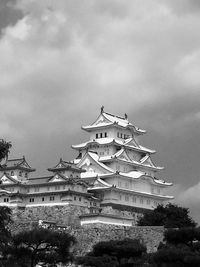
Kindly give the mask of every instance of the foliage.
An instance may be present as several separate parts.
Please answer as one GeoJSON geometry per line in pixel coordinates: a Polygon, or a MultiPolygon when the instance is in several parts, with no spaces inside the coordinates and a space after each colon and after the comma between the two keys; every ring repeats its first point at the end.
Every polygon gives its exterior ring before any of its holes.
{"type": "Polygon", "coordinates": [[[92,252],[88,253],[85,257],[79,258],[78,261],[79,264],[83,264],[83,266],[93,266],[98,267],[105,266],[103,267],[127,266],[133,266],[134,263],[141,264],[143,263],[144,259],[144,255],[146,251],[146,247],[138,240],[126,239],[122,240],[112,240],[105,242],[100,242],[95,245],[94,246],[92,252]]]}
{"type": "Polygon", "coordinates": [[[164,244],[161,243],[159,247],[157,252],[152,255],[151,261],[155,266],[164,267],[171,267],[173,266],[184,267],[188,266],[193,267],[200,266],[200,228],[194,228],[189,228],[171,229],[166,231],[164,239],[167,242],[164,244]]]}
{"type": "Polygon", "coordinates": [[[12,146],[10,142],[6,142],[5,140],[1,139],[0,142],[0,163],[3,159],[7,159],[8,157],[8,155],[10,151],[10,149],[12,146]]]}
{"type": "Polygon", "coordinates": [[[9,228],[8,230],[8,225],[11,221],[11,213],[12,215],[11,209],[5,206],[0,206],[0,253],[2,254],[4,251],[9,241],[11,236],[10,233],[9,228]]]}
{"type": "Polygon", "coordinates": [[[175,228],[188,227],[192,227],[196,226],[196,224],[193,219],[189,216],[189,209],[181,207],[178,206],[170,203],[169,202],[166,206],[160,205],[157,206],[154,210],[146,212],[143,217],[139,218],[138,225],[143,226],[163,226],[166,228],[175,228]]]}
{"type": "Polygon", "coordinates": [[[17,262],[19,266],[27,267],[29,266],[34,267],[38,262],[42,266],[55,266],[56,263],[66,263],[71,259],[70,248],[75,242],[75,238],[66,233],[62,233],[55,231],[47,229],[40,228],[36,228],[31,230],[18,233],[12,237],[12,241],[6,253],[8,257],[11,262],[17,262]]]}

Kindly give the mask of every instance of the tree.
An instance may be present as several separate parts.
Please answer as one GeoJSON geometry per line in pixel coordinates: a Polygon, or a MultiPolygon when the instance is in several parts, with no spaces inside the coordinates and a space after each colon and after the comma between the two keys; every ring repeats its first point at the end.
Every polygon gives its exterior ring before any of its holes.
{"type": "Polygon", "coordinates": [[[166,243],[164,244],[161,243],[158,248],[158,251],[152,255],[150,262],[154,264],[153,266],[166,267],[184,267],[188,266],[193,267],[200,266],[200,228],[194,228],[190,228],[170,229],[166,231],[164,239],[166,243]]]}
{"type": "Polygon", "coordinates": [[[9,248],[7,252],[7,257],[8,255],[9,262],[17,262],[19,267],[29,267],[27,266],[34,267],[38,262],[42,266],[56,266],[57,263],[64,263],[68,262],[71,258],[70,248],[75,242],[75,238],[64,232],[59,232],[47,229],[41,228],[35,228],[28,231],[21,232],[17,234],[12,237],[12,241],[9,248]]]}
{"type": "Polygon", "coordinates": [[[7,159],[8,157],[8,155],[10,151],[10,149],[12,146],[10,142],[6,142],[5,140],[1,139],[0,140],[0,163],[3,159],[7,159]]]}
{"type": "Polygon", "coordinates": [[[143,264],[144,262],[144,255],[146,252],[146,247],[139,240],[135,239],[136,240],[129,239],[126,239],[122,240],[114,240],[102,242],[97,243],[99,244],[94,245],[92,252],[88,253],[85,257],[79,258],[78,261],[79,264],[83,264],[83,266],[92,266],[99,267],[104,266],[104,267],[127,266],[136,266],[132,264],[143,264]]]}
{"type": "Polygon", "coordinates": [[[11,221],[11,217],[12,213],[11,209],[5,206],[0,206],[0,252],[3,253],[3,251],[5,248],[5,247],[9,241],[10,237],[10,232],[8,228],[8,225],[11,221]]]}
{"type": "Polygon", "coordinates": [[[163,226],[166,228],[173,228],[188,227],[192,227],[196,226],[196,222],[189,216],[189,209],[181,207],[178,206],[174,204],[168,203],[166,206],[162,205],[158,205],[154,210],[146,212],[139,220],[137,225],[144,226],[163,226]]]}

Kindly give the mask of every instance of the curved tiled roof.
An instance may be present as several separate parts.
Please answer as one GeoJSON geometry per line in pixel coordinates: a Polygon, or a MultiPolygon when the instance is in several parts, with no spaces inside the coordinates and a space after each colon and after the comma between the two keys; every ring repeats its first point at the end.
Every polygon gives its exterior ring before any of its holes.
{"type": "Polygon", "coordinates": [[[103,111],[98,117],[95,122],[90,125],[86,126],[82,126],[82,130],[83,129],[87,131],[91,131],[93,129],[105,127],[110,126],[116,126],[121,127],[127,129],[133,129],[135,133],[139,134],[143,134],[147,132],[146,131],[141,129],[140,128],[135,126],[131,123],[128,120],[127,115],[124,117],[117,116],[103,111]],[[99,119],[102,118],[102,120],[99,119]]]}

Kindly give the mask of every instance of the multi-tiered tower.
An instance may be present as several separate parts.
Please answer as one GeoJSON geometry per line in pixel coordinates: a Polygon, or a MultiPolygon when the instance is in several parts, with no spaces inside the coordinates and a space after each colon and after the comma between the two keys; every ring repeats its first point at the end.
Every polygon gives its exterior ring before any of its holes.
{"type": "Polygon", "coordinates": [[[90,184],[88,191],[94,193],[95,196],[101,200],[101,213],[83,217],[81,222],[86,223],[98,217],[98,220],[116,220],[116,224],[123,220],[133,219],[133,216],[142,212],[147,209],[154,209],[157,205],[174,198],[164,194],[164,189],[172,184],[157,178],[158,172],[164,168],[159,167],[154,164],[150,156],[157,151],[152,150],[140,145],[139,139],[146,131],[139,128],[130,123],[126,114],[122,117],[116,116],[106,112],[102,106],[101,112],[95,122],[90,125],[81,127],[90,134],[90,140],[84,143],[71,146],[79,152],[78,156],[74,161],[75,164],[85,170],[81,175],[82,179],[87,180],[90,184]]]}

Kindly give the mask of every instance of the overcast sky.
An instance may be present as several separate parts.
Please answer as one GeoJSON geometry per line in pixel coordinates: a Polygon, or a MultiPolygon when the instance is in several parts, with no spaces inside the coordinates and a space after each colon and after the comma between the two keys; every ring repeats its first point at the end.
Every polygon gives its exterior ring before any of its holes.
{"type": "Polygon", "coordinates": [[[200,65],[200,1],[196,0],[126,0],[42,0],[0,0],[0,103],[1,107],[0,120],[0,136],[13,143],[11,157],[18,157],[25,155],[29,163],[38,170],[37,175],[47,175],[46,169],[56,164],[61,156],[66,160],[72,160],[77,154],[71,149],[71,145],[87,140],[88,136],[80,129],[81,125],[86,125],[94,121],[100,112],[100,107],[104,105],[106,111],[120,115],[127,113],[130,121],[136,125],[147,130],[147,134],[142,138],[141,143],[158,151],[153,160],[159,165],[164,166],[165,170],[160,172],[160,177],[175,184],[170,193],[175,195],[176,202],[191,209],[193,216],[200,221],[200,65]]]}

